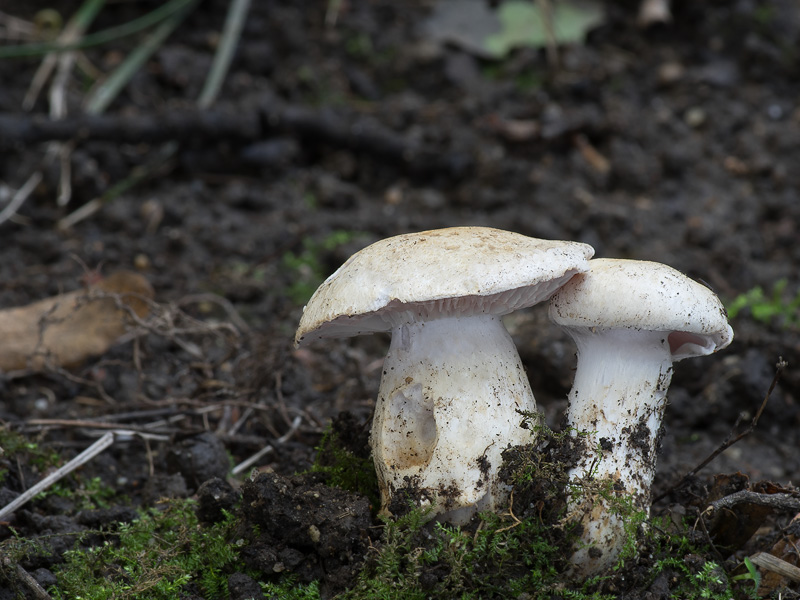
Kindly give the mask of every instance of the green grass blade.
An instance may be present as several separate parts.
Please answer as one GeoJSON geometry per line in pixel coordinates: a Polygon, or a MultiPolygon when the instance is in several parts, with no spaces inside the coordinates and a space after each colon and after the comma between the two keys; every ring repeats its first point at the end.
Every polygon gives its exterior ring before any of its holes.
{"type": "Polygon", "coordinates": [[[85,36],[80,40],[67,44],[52,43],[54,42],[17,45],[0,47],[0,59],[39,56],[52,52],[60,52],[68,50],[80,49],[103,44],[124,37],[137,33],[161,22],[185,8],[195,3],[196,0],[170,0],[155,10],[127,23],[85,36]]]}
{"type": "Polygon", "coordinates": [[[197,103],[199,108],[206,109],[214,102],[221,88],[233,57],[235,49],[240,39],[241,33],[250,5],[250,0],[232,0],[230,4],[221,38],[212,65],[197,103]]]}
{"type": "Polygon", "coordinates": [[[86,100],[85,109],[88,114],[98,114],[103,112],[141,67],[161,46],[165,40],[183,20],[197,0],[192,0],[188,3],[185,3],[181,10],[172,14],[161,23],[119,66],[86,100]]]}

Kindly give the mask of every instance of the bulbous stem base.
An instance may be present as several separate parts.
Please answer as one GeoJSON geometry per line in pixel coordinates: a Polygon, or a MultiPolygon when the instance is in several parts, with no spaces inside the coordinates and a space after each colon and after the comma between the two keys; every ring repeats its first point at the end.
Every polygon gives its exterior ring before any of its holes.
{"type": "Polygon", "coordinates": [[[450,317],[399,326],[393,330],[391,346],[385,361],[371,436],[371,445],[381,488],[382,512],[389,512],[389,506],[399,490],[406,489],[422,504],[435,504],[433,512],[452,522],[466,523],[477,510],[494,510],[506,502],[510,490],[499,480],[498,471],[502,461],[501,452],[509,446],[531,443],[531,432],[521,428],[522,417],[518,411],[535,411],[535,401],[514,343],[497,316],[480,315],[468,317],[450,317]]]}

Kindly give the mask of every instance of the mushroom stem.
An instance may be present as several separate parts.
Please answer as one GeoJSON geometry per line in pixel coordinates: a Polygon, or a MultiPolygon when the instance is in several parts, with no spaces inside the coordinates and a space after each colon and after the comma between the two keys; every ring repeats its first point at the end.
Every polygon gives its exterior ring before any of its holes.
{"type": "MultiPolygon", "coordinates": [[[[588,478],[613,482],[613,493],[621,500],[631,500],[633,510],[649,511],[651,486],[655,473],[657,452],[661,436],[661,424],[666,404],[666,395],[673,371],[668,332],[624,330],[607,330],[586,327],[569,329],[578,349],[578,362],[567,415],[568,426],[576,430],[589,432],[586,450],[580,461],[569,473],[572,482],[588,478]]],[[[579,575],[591,575],[614,565],[625,543],[624,520],[604,499],[598,497],[592,509],[582,517],[582,544],[570,559],[579,575]]],[[[581,510],[581,497],[571,500],[571,510],[581,510]]]]}
{"type": "Polygon", "coordinates": [[[535,411],[535,401],[515,346],[499,317],[490,314],[465,317],[450,317],[399,325],[393,329],[391,345],[384,364],[371,438],[374,459],[381,488],[382,512],[389,512],[392,500],[401,488],[413,490],[413,497],[427,499],[437,505],[436,513],[447,513],[440,518],[459,524],[466,523],[476,511],[497,509],[508,499],[509,488],[499,480],[498,471],[502,461],[501,453],[507,446],[530,443],[531,433],[519,426],[522,419],[517,411],[535,411]]]}

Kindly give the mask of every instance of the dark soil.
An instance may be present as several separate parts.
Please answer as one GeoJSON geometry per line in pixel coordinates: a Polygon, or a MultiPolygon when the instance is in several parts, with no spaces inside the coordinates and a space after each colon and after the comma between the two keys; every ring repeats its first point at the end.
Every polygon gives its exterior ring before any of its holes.
{"type": "MultiPolygon", "coordinates": [[[[229,3],[205,0],[189,16],[107,110],[119,134],[83,136],[71,151],[71,201],[60,207],[58,162],[45,163],[47,143],[0,134],[0,210],[37,168],[44,178],[10,221],[0,224],[0,307],[17,306],[83,286],[88,271],[138,270],[155,288],[160,317],[103,355],[75,369],[0,375],[0,424],[68,460],[113,426],[121,432],[113,446],[65,481],[77,489],[96,476],[126,499],[103,513],[84,513],[70,497],[52,496],[31,502],[0,523],[0,539],[46,537],[51,553],[32,555],[19,564],[45,585],[78,531],[132,519],[134,508],[155,505],[160,498],[200,495],[206,521],[241,503],[241,515],[252,524],[246,562],[269,578],[288,571],[304,581],[320,579],[325,596],[347,589],[381,531],[366,498],[326,486],[324,475],[307,475],[327,422],[344,410],[352,416],[350,448],[362,453],[388,339],[381,334],[293,349],[292,341],[303,303],[322,280],[356,250],[390,235],[449,226],[481,224],[537,237],[589,242],[600,256],[664,262],[710,285],[726,303],[758,285],[768,292],[785,278],[787,300],[800,291],[800,9],[793,0],[673,2],[673,22],[639,29],[634,2],[608,2],[606,21],[582,45],[562,48],[558,67],[550,66],[544,50],[520,49],[500,63],[483,60],[452,46],[432,44],[420,31],[433,2],[343,2],[334,25],[324,22],[332,1],[253,2],[230,72],[216,104],[216,126],[132,133],[118,119],[193,114],[229,3]],[[58,229],[58,221],[153,160],[159,168],[70,229],[58,229]],[[273,449],[253,464],[263,475],[225,487],[231,462],[238,464],[268,445],[273,449]],[[180,149],[162,164],[158,158],[168,137],[177,139],[180,149]]],[[[654,513],[687,514],[720,488],[720,475],[742,473],[728,493],[765,480],[756,490],[790,489],[800,476],[800,328],[756,320],[746,309],[733,322],[736,340],[718,355],[676,363],[654,491],[659,496],[718,447],[736,425],[741,431],[761,405],[781,356],[789,363],[753,431],[656,504],[654,513]]],[[[549,426],[559,426],[575,365],[573,343],[537,307],[511,315],[507,322],[549,426]]],[[[0,60],[0,110],[18,124],[32,117],[20,108],[40,60],[0,60]]],[[[726,542],[727,568],[756,551],[769,551],[791,514],[778,511],[726,542]]],[[[42,477],[41,465],[22,452],[13,461],[0,456],[0,507],[42,477]]],[[[666,598],[671,591],[668,573],[649,583],[632,572],[605,588],[627,598],[666,598]]],[[[135,36],[84,51],[94,68],[109,72],[141,39],[135,36]]],[[[129,21],[159,3],[123,2],[104,7],[93,30],[129,21]]],[[[31,21],[40,9],[55,6],[67,19],[79,2],[6,2],[2,13],[31,21]]],[[[76,71],[65,88],[69,115],[79,115],[89,76],[76,71]]],[[[238,572],[230,580],[231,597],[251,597],[254,581],[238,572]]],[[[47,115],[48,101],[42,93],[31,114],[47,115]]]]}

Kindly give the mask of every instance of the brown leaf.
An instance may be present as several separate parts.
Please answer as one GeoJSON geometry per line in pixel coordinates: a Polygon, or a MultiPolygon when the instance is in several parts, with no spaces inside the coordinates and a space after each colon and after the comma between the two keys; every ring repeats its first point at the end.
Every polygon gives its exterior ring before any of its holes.
{"type": "Polygon", "coordinates": [[[131,313],[143,318],[149,311],[148,300],[154,297],[152,286],[142,275],[121,270],[85,289],[52,297],[21,307],[0,310],[0,371],[9,371],[22,369],[41,370],[46,366],[76,366],[89,357],[102,354],[125,332],[131,321],[131,313]]]}

